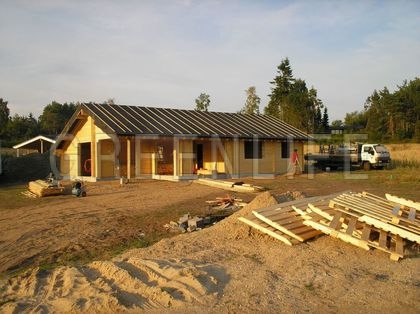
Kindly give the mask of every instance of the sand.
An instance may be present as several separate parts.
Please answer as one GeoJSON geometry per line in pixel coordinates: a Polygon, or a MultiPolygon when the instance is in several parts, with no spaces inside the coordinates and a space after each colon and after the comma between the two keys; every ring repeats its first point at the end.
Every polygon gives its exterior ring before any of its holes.
{"type": "Polygon", "coordinates": [[[368,252],[327,236],[321,236],[311,241],[291,247],[251,229],[237,219],[253,210],[291,199],[304,197],[304,193],[296,192],[273,195],[268,191],[260,194],[246,207],[213,226],[194,233],[183,234],[163,240],[147,248],[130,250],[110,260],[100,260],[79,266],[64,266],[48,270],[36,268],[1,282],[0,295],[3,304],[0,308],[1,313],[32,312],[36,313],[59,312],[137,313],[142,311],[161,313],[252,313],[256,312],[269,313],[311,312],[336,313],[359,312],[418,313],[420,308],[420,258],[407,258],[397,262],[391,261],[386,253],[374,250],[368,252]]]}

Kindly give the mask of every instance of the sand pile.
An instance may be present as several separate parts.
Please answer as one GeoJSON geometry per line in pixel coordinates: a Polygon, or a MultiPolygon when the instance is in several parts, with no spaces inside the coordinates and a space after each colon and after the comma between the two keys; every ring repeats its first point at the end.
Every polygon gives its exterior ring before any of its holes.
{"type": "MultiPolygon", "coordinates": [[[[212,227],[193,234],[184,234],[177,237],[163,240],[152,247],[130,251],[111,261],[96,261],[81,267],[61,267],[51,270],[34,269],[23,275],[8,280],[0,290],[0,298],[4,304],[1,309],[6,312],[19,312],[28,310],[39,311],[82,312],[86,311],[107,312],[134,311],[144,309],[178,308],[187,304],[198,305],[214,301],[221,292],[220,288],[225,284],[226,276],[223,267],[214,263],[227,254],[219,245],[227,240],[248,237],[250,228],[238,221],[238,217],[259,208],[277,204],[279,199],[268,192],[260,194],[249,204],[240,211],[212,227]],[[181,256],[195,257],[186,259],[181,256]],[[168,259],[157,258],[164,256],[168,259]]],[[[281,197],[288,199],[294,195],[290,193],[281,197]]]]}
{"type": "Polygon", "coordinates": [[[5,304],[2,308],[2,312],[12,313],[30,310],[36,312],[106,312],[137,311],[141,309],[177,308],[186,303],[200,304],[211,301],[218,285],[217,268],[193,260],[146,260],[132,257],[119,262],[105,261],[95,261],[83,267],[60,267],[50,271],[35,269],[22,276],[11,279],[0,295],[5,304]]]}

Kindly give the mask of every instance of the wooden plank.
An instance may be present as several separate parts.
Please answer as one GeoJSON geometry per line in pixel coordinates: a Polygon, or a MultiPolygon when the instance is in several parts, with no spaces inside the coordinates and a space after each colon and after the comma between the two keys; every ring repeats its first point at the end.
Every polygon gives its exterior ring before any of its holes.
{"type": "Polygon", "coordinates": [[[388,194],[385,194],[386,199],[394,203],[400,204],[408,207],[416,209],[418,211],[420,211],[420,202],[417,202],[392,195],[387,193],[388,194]]]}
{"type": "Polygon", "coordinates": [[[349,221],[348,226],[346,230],[346,233],[350,235],[352,235],[355,229],[358,219],[357,217],[351,217],[349,221]]]}
{"type": "Polygon", "coordinates": [[[386,249],[387,249],[387,240],[388,232],[383,230],[380,230],[379,233],[379,239],[378,244],[379,242],[379,247],[386,249]]]}
{"type": "Polygon", "coordinates": [[[335,230],[336,230],[340,227],[341,227],[343,221],[342,219],[343,213],[338,211],[337,212],[334,216],[333,219],[329,225],[329,227],[335,230]]]}
{"type": "Polygon", "coordinates": [[[416,218],[416,209],[414,208],[410,208],[409,214],[408,217],[409,220],[414,221],[416,218]]]}
{"type": "Polygon", "coordinates": [[[359,217],[359,221],[361,221],[376,227],[385,231],[387,231],[393,233],[393,234],[401,236],[401,237],[420,244],[420,234],[417,234],[412,232],[408,230],[403,229],[399,227],[391,225],[385,222],[383,222],[373,217],[370,217],[366,215],[359,217]]]}
{"type": "Polygon", "coordinates": [[[262,215],[257,212],[253,211],[254,216],[256,217],[267,224],[275,228],[285,234],[289,235],[289,236],[298,240],[302,242],[306,240],[292,232],[278,223],[271,220],[262,215]]]}
{"type": "MultiPolygon", "coordinates": [[[[404,255],[404,242],[403,238],[398,235],[396,235],[395,238],[395,251],[398,255],[399,256],[403,257],[404,255]]],[[[392,257],[391,258],[392,260],[392,257]]]]}
{"type": "Polygon", "coordinates": [[[332,215],[312,204],[308,204],[308,208],[312,211],[325,218],[326,219],[332,221],[334,216],[332,215]]]}
{"type": "Polygon", "coordinates": [[[370,226],[366,224],[365,224],[363,228],[362,233],[361,239],[366,242],[369,241],[371,230],[371,226],[370,226]]]}
{"type": "Polygon", "coordinates": [[[354,245],[366,250],[370,249],[366,241],[357,238],[340,231],[333,229],[326,225],[322,224],[322,223],[309,220],[305,220],[304,223],[310,226],[315,229],[319,230],[328,235],[332,235],[333,234],[338,238],[343,241],[354,245]]]}
{"type": "Polygon", "coordinates": [[[292,245],[299,243],[299,242],[294,239],[291,239],[286,235],[282,233],[278,230],[272,227],[257,219],[253,220],[252,218],[248,216],[247,218],[243,217],[239,217],[238,220],[239,220],[263,233],[267,234],[276,239],[281,241],[286,244],[291,246],[292,245]]]}

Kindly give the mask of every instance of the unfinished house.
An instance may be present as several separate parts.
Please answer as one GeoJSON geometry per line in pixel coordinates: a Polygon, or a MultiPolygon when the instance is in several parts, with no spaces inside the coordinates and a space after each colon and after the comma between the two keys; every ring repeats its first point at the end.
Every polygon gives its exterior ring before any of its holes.
{"type": "Polygon", "coordinates": [[[291,151],[298,149],[299,157],[303,156],[303,145],[309,139],[307,134],[274,117],[263,115],[252,115],[233,113],[212,112],[119,105],[89,104],[80,105],[59,136],[55,145],[55,152],[60,158],[60,163],[57,168],[63,177],[68,179],[81,178],[94,181],[99,179],[122,178],[132,179],[146,177],[160,179],[192,179],[202,176],[211,176],[215,178],[237,178],[247,176],[265,176],[287,172],[291,151]]]}

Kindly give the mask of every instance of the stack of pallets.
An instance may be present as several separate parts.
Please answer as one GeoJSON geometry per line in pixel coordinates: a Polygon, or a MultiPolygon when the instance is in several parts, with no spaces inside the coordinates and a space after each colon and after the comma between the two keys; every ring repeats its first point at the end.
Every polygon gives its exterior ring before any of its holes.
{"type": "Polygon", "coordinates": [[[420,203],[399,198],[388,194],[384,198],[365,192],[359,193],[345,192],[338,194],[300,200],[274,206],[254,212],[249,217],[241,217],[240,220],[257,229],[273,236],[290,245],[305,241],[323,233],[367,250],[375,248],[389,253],[392,260],[397,260],[404,257],[404,246],[410,242],[420,243],[420,203]]]}

